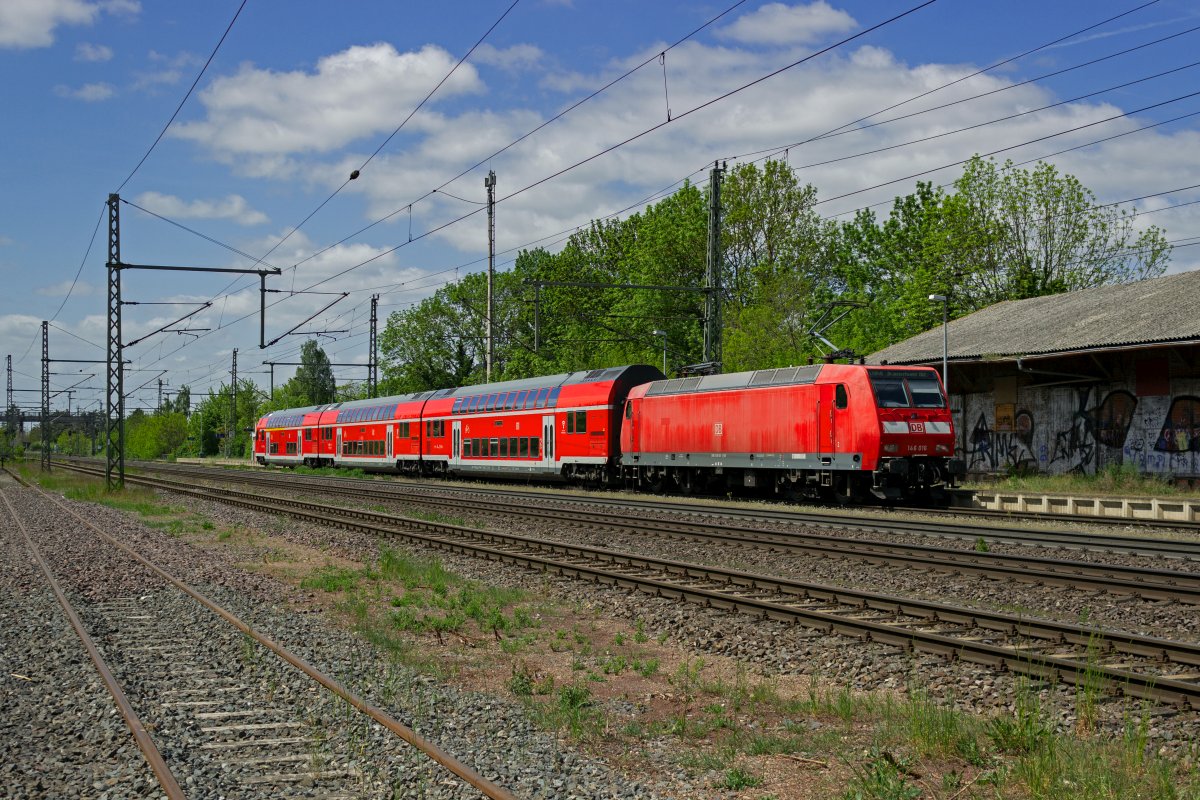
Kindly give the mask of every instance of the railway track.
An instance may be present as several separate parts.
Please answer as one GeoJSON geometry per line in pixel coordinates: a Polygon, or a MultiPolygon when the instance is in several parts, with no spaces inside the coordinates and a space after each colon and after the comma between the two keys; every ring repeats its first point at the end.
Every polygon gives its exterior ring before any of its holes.
{"type": "Polygon", "coordinates": [[[1035,547],[1128,554],[1194,560],[1200,560],[1200,537],[1195,540],[1137,536],[972,523],[959,520],[941,521],[795,509],[739,508],[721,504],[573,495],[560,492],[535,492],[510,489],[449,487],[444,484],[320,476],[282,475],[257,471],[139,462],[136,468],[167,474],[224,475],[248,482],[271,477],[281,486],[369,488],[372,493],[409,502],[434,502],[431,497],[471,496],[473,505],[501,510],[527,508],[532,500],[540,507],[578,510],[593,506],[638,513],[669,512],[748,523],[775,522],[819,528],[884,533],[896,533],[994,543],[999,542],[1035,547]]]}
{"type": "MultiPolygon", "coordinates": [[[[625,513],[580,507],[574,509],[569,524],[656,537],[677,537],[719,544],[764,547],[773,551],[861,561],[872,564],[914,568],[1047,585],[1097,590],[1115,594],[1200,605],[1200,574],[1166,569],[1128,567],[1060,559],[1000,554],[890,542],[832,538],[827,535],[794,532],[778,533],[695,520],[636,519],[625,513]]],[[[305,487],[328,496],[368,501],[395,500],[454,513],[461,512],[461,501],[452,497],[394,490],[389,483],[350,481],[331,484],[319,481],[303,481],[305,487]]],[[[562,522],[562,511],[506,500],[473,499],[472,511],[501,514],[520,519],[562,522]]],[[[244,483],[288,491],[298,488],[293,478],[250,473],[220,474],[204,475],[207,480],[244,483]]]]}
{"type": "Polygon", "coordinates": [[[145,568],[163,583],[159,590],[108,599],[78,608],[67,597],[37,543],[5,492],[0,492],[0,508],[22,535],[168,798],[187,797],[184,787],[217,791],[223,796],[275,796],[301,786],[308,797],[345,798],[377,795],[364,780],[366,766],[358,762],[349,743],[331,738],[323,726],[312,723],[322,701],[351,707],[368,719],[492,800],[516,800],[511,794],[262,633],[225,608],[106,533],[62,501],[10,474],[64,519],[121,553],[127,569],[145,568]],[[309,681],[309,689],[289,694],[247,679],[247,675],[299,670],[309,681]],[[185,609],[198,604],[211,613],[200,622],[185,609]],[[248,657],[271,659],[271,663],[246,670],[245,663],[248,657]],[[220,786],[211,784],[212,776],[219,776],[220,786]],[[315,700],[318,688],[326,694],[315,700]],[[314,786],[321,794],[308,794],[314,786]]]}
{"type": "Polygon", "coordinates": [[[203,487],[161,478],[127,476],[127,482],[254,510],[372,534],[400,537],[420,545],[693,602],[710,607],[792,622],[822,633],[837,633],[915,651],[933,653],[1050,680],[1088,686],[1102,685],[1110,690],[1187,707],[1200,707],[1200,644],[1168,640],[1117,631],[776,578],[739,571],[489,531],[357,509],[333,508],[309,501],[216,487],[203,487]]]}

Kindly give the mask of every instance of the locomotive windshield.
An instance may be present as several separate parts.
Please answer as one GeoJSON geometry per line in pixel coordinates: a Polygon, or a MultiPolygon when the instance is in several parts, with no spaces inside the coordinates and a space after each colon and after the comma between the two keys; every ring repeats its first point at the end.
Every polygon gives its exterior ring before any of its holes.
{"type": "Polygon", "coordinates": [[[930,372],[913,370],[877,370],[871,369],[868,373],[878,406],[882,408],[945,408],[945,401],[940,386],[934,376],[930,372]]]}

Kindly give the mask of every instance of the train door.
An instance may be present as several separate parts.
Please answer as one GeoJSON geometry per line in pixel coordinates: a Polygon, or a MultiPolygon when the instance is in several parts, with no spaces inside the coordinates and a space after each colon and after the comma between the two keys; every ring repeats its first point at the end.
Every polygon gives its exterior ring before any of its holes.
{"type": "Polygon", "coordinates": [[[341,459],[343,449],[342,446],[342,428],[338,427],[336,430],[336,438],[334,454],[334,458],[335,462],[341,459]]]}
{"type": "Polygon", "coordinates": [[[628,428],[630,434],[629,439],[630,452],[635,453],[640,452],[640,414],[635,410],[633,401],[626,400],[624,412],[624,423],[628,428]]]}
{"type": "Polygon", "coordinates": [[[830,464],[835,451],[835,386],[828,384],[818,385],[818,395],[816,419],[817,447],[818,455],[822,464],[830,464]]]}
{"type": "Polygon", "coordinates": [[[555,466],[555,418],[553,414],[543,415],[542,463],[549,469],[553,470],[555,466]]]}
{"type": "Polygon", "coordinates": [[[451,465],[459,465],[461,438],[461,420],[455,420],[452,424],[452,448],[448,458],[451,465]]]}
{"type": "Polygon", "coordinates": [[[386,430],[386,456],[389,460],[393,459],[394,449],[394,425],[388,424],[386,430]]]}

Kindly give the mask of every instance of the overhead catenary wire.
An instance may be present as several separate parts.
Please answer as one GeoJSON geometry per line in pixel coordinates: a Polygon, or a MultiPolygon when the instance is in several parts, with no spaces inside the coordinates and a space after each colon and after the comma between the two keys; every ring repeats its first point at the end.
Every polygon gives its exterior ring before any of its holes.
{"type": "MultiPolygon", "coordinates": [[[[1081,146],[1082,146],[1082,145],[1081,144],[1081,146]]],[[[236,321],[236,320],[235,319],[235,321],[236,321]]]]}
{"type": "MultiPolygon", "coordinates": [[[[698,111],[711,106],[786,71],[902,19],[933,4],[938,0],[925,0],[920,3],[852,35],[840,40],[707,101],[674,117],[672,123],[698,111]]],[[[513,192],[500,200],[507,200],[556,178],[591,161],[630,143],[671,123],[661,123],[654,126],[513,192]]],[[[303,291],[308,291],[392,253],[409,243],[417,241],[478,214],[481,209],[477,209],[414,237],[411,241],[385,250],[372,257],[307,286],[303,291]]],[[[241,322],[254,314],[248,314],[226,324],[222,323],[218,329],[241,322]]],[[[193,340],[185,343],[171,354],[197,341],[193,340]]],[[[281,301],[277,301],[267,307],[272,307],[281,301]]]]}
{"type": "MultiPolygon", "coordinates": [[[[659,57],[655,55],[646,59],[574,103],[497,150],[472,164],[438,186],[405,205],[306,257],[296,262],[293,266],[297,267],[333,248],[340,245],[407,210],[410,214],[410,225],[409,238],[411,242],[411,212],[412,206],[438,192],[444,193],[445,188],[476,169],[486,164],[632,75],[659,57]]],[[[748,1],[738,0],[731,5],[667,47],[662,52],[668,52],[689,40],[748,1]]]]}
{"type": "Polygon", "coordinates": [[[267,251],[261,259],[266,258],[298,231],[345,188],[351,181],[356,180],[367,166],[405,126],[486,39],[517,5],[521,0],[514,0],[501,15],[475,43],[454,65],[412,110],[408,115],[360,166],[351,172],[342,184],[337,188],[298,224],[267,251]]]}
{"type": "Polygon", "coordinates": [[[186,102],[190,97],[210,65],[245,7],[247,0],[243,0],[200,71],[171,116],[151,145],[133,169],[115,191],[119,194],[140,169],[160,142],[177,117],[186,102]]]}

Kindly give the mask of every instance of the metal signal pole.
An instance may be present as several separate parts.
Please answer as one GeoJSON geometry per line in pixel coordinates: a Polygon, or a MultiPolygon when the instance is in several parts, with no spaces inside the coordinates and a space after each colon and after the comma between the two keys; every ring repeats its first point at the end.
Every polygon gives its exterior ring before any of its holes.
{"type": "Polygon", "coordinates": [[[108,314],[107,331],[107,345],[105,427],[106,459],[105,477],[107,488],[124,487],[124,377],[121,314],[122,310],[119,205],[119,194],[112,193],[108,200],[108,255],[106,267],[108,276],[107,309],[108,314]],[[118,474],[115,480],[113,474],[115,466],[118,474]]]}
{"type": "Polygon", "coordinates": [[[495,240],[494,217],[496,176],[494,171],[490,171],[483,184],[487,190],[488,228],[488,270],[487,293],[487,328],[485,381],[491,383],[494,360],[494,268],[495,240]]]}
{"type": "Polygon", "coordinates": [[[369,371],[368,387],[369,397],[373,398],[377,396],[378,382],[377,331],[377,307],[380,294],[373,294],[371,298],[370,314],[369,371]]]}
{"type": "Polygon", "coordinates": [[[41,385],[41,443],[42,441],[40,464],[43,471],[50,471],[49,430],[50,411],[49,406],[50,401],[49,380],[48,322],[44,320],[42,324],[42,362],[41,385]]]}
{"type": "MultiPolygon", "coordinates": [[[[246,274],[260,275],[260,313],[265,314],[265,276],[282,274],[280,268],[243,270],[239,269],[162,265],[144,265],[123,263],[120,258],[119,194],[113,193],[108,197],[109,242],[107,266],[108,274],[108,332],[106,410],[106,484],[109,489],[124,485],[124,368],[121,311],[122,307],[120,273],[127,269],[165,271],[246,274]],[[118,478],[114,481],[113,475],[114,467],[118,470],[118,478]]],[[[211,305],[206,303],[174,322],[130,343],[132,346],[168,329],[211,305]]],[[[261,340],[265,337],[265,323],[260,323],[260,347],[269,346],[261,340]]]]}
{"type": "Polygon", "coordinates": [[[237,390],[237,361],[238,349],[234,348],[232,352],[231,377],[231,395],[230,424],[226,439],[226,459],[231,458],[232,452],[232,441],[236,432],[236,412],[237,390]]]}
{"type": "Polygon", "coordinates": [[[721,261],[720,238],[721,209],[720,198],[721,180],[725,170],[715,162],[710,172],[710,202],[708,232],[708,247],[706,267],[707,287],[703,358],[705,362],[712,365],[715,371],[720,371],[721,351],[721,261]]]}
{"type": "Polygon", "coordinates": [[[10,353],[6,357],[7,382],[6,405],[5,411],[6,417],[6,435],[11,439],[14,432],[15,420],[13,396],[13,382],[12,357],[10,353]]]}

